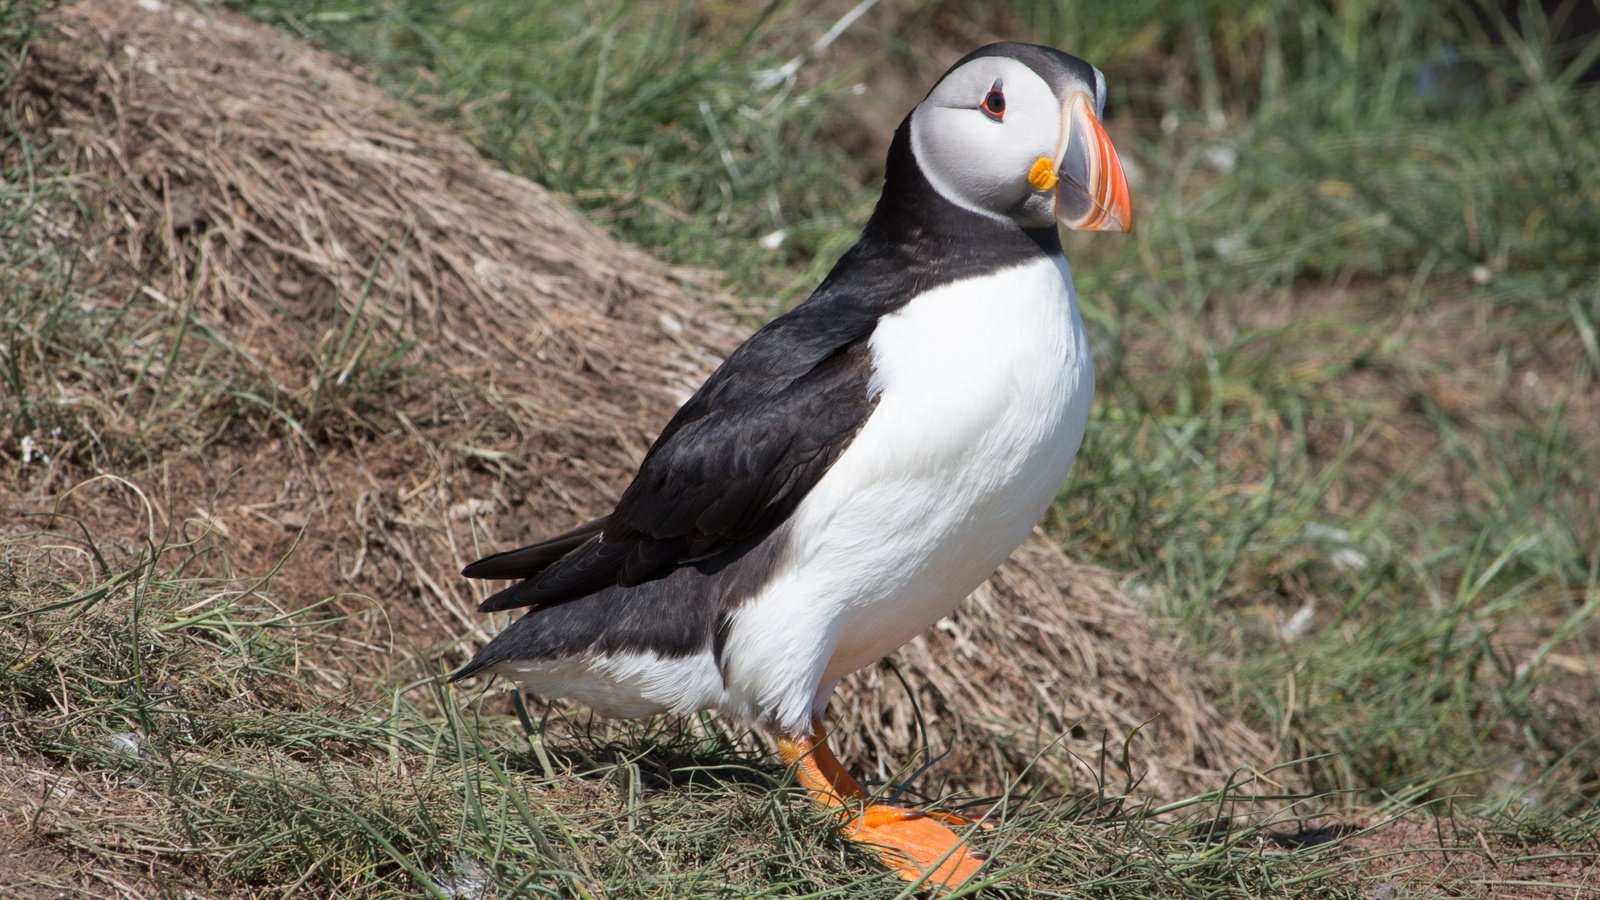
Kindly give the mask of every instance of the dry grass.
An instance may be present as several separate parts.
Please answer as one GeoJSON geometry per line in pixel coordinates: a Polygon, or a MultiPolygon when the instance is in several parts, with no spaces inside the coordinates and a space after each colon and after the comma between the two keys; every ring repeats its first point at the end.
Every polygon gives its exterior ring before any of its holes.
{"type": "MultiPolygon", "coordinates": [[[[323,601],[347,619],[337,651],[301,662],[327,688],[372,690],[397,672],[445,671],[493,626],[471,610],[479,596],[456,572],[478,553],[550,532],[604,508],[675,404],[738,338],[703,296],[703,274],[670,270],[588,226],[542,188],[492,169],[454,139],[425,126],[331,59],[230,14],[91,1],[59,12],[51,39],[37,44],[16,96],[28,132],[96,184],[82,213],[62,220],[89,240],[82,276],[132,327],[169,317],[183,322],[187,335],[103,381],[83,372],[62,382],[81,412],[45,449],[51,459],[0,490],[0,508],[51,513],[4,526],[11,553],[74,572],[92,564],[82,532],[106,558],[129,559],[163,536],[204,530],[217,547],[203,564],[215,575],[251,582],[287,611],[323,601]]],[[[1227,773],[1271,758],[1265,741],[1215,708],[1181,656],[1101,571],[1074,564],[1037,537],[958,614],[895,658],[909,695],[884,666],[862,673],[840,692],[836,726],[849,759],[888,779],[919,744],[948,753],[934,773],[952,788],[996,793],[1025,772],[1028,783],[1084,787],[1103,775],[1112,793],[1137,782],[1138,797],[1165,799],[1215,786],[1227,773]]]]}

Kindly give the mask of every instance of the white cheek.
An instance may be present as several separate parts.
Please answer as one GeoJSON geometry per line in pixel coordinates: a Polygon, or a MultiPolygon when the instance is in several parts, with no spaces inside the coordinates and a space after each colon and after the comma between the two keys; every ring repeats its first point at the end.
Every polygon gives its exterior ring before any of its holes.
{"type": "Polygon", "coordinates": [[[912,149],[925,175],[940,193],[960,206],[992,216],[1019,203],[1030,190],[1026,177],[1033,160],[1052,151],[1050,147],[1039,151],[1036,130],[1015,122],[996,123],[975,110],[923,106],[912,119],[912,149]]]}

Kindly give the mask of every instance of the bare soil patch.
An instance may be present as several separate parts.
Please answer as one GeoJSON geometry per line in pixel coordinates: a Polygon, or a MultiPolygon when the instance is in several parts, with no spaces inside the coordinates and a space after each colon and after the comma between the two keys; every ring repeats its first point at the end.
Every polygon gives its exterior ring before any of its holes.
{"type": "Polygon", "coordinates": [[[1447,896],[1500,898],[1504,900],[1543,900],[1584,896],[1600,888],[1600,855],[1595,847],[1567,846],[1551,841],[1529,841],[1485,830],[1476,822],[1410,816],[1362,831],[1342,841],[1343,850],[1360,860],[1364,898],[1389,898],[1447,896]]]}

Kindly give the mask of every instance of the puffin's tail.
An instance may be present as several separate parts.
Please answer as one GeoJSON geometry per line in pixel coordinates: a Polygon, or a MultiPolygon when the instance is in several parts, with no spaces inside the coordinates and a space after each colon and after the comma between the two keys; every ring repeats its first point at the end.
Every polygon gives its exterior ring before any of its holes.
{"type": "Polygon", "coordinates": [[[465,577],[481,579],[519,579],[535,576],[556,561],[603,531],[609,520],[609,515],[593,520],[568,531],[523,547],[490,555],[468,565],[461,571],[465,577]]]}
{"type": "Polygon", "coordinates": [[[460,668],[451,673],[448,677],[447,681],[452,684],[475,675],[490,663],[481,660],[481,652],[460,668]]]}
{"type": "MultiPolygon", "coordinates": [[[[554,563],[602,532],[609,520],[609,515],[586,523],[568,531],[523,547],[486,556],[464,567],[462,574],[466,577],[480,579],[518,579],[518,583],[492,595],[477,607],[480,612],[498,611],[528,605],[531,601],[519,601],[519,595],[533,584],[532,579],[554,563]]],[[[470,677],[494,662],[481,649],[473,659],[448,676],[451,683],[470,677]]]]}

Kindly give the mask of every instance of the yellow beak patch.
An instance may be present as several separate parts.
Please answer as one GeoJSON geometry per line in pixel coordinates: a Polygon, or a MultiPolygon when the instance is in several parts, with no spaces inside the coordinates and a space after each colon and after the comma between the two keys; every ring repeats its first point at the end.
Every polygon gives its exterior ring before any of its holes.
{"type": "Polygon", "coordinates": [[[1044,191],[1053,189],[1057,184],[1059,179],[1055,172],[1055,163],[1050,157],[1039,157],[1030,168],[1027,179],[1030,185],[1037,190],[1044,191]]]}

